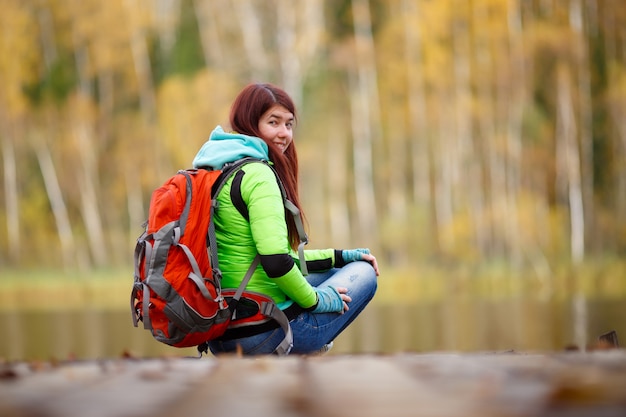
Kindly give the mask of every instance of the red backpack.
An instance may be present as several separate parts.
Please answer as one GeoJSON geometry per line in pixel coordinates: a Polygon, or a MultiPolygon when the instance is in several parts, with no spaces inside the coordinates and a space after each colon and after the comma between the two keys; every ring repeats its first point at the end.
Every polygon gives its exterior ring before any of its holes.
{"type": "MultiPolygon", "coordinates": [[[[287,317],[275,304],[270,297],[245,291],[245,287],[259,263],[258,255],[248,270],[239,288],[222,291],[213,220],[214,212],[218,209],[216,198],[229,176],[245,163],[252,162],[249,157],[226,166],[221,170],[193,169],[181,170],[153,192],[149,209],[149,215],[144,232],[137,240],[134,257],[134,282],[131,294],[131,308],[134,327],[142,320],[145,329],[150,330],[156,340],[175,347],[186,347],[197,346],[200,353],[207,350],[206,342],[222,336],[233,320],[237,305],[242,297],[257,306],[256,314],[248,314],[238,326],[262,323],[275,319],[285,331],[285,338],[276,350],[277,354],[288,354],[292,345],[292,334],[287,317]]],[[[284,199],[288,208],[289,201],[284,199]]]]}

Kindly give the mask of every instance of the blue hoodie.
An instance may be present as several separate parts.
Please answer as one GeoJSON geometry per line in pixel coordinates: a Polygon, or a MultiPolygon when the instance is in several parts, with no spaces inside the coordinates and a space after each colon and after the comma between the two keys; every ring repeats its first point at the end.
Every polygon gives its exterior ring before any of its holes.
{"type": "Polygon", "coordinates": [[[222,169],[223,165],[246,157],[252,157],[265,160],[269,160],[268,149],[267,144],[261,139],[256,137],[235,133],[225,133],[221,126],[217,126],[210,135],[209,140],[205,142],[193,160],[193,168],[206,167],[211,167],[214,169],[222,169]]]}

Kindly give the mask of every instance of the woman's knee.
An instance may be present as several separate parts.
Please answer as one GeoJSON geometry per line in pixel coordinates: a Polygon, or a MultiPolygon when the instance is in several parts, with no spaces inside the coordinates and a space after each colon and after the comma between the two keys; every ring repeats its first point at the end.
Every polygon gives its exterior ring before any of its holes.
{"type": "Polygon", "coordinates": [[[353,263],[356,267],[360,268],[359,273],[359,275],[366,277],[371,280],[376,281],[377,277],[376,272],[373,266],[369,262],[365,261],[357,261],[353,263]]]}
{"type": "Polygon", "coordinates": [[[357,261],[350,264],[348,264],[354,268],[354,270],[350,272],[357,278],[356,281],[358,286],[362,288],[362,290],[369,293],[373,296],[377,289],[377,284],[378,280],[377,277],[376,272],[373,267],[369,262],[363,261],[357,261]]]}

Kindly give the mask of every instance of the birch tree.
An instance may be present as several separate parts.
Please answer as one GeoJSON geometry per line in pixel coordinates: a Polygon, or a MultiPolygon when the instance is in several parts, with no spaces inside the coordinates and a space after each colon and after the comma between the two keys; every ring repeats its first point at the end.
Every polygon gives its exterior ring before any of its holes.
{"type": "MultiPolygon", "coordinates": [[[[144,29],[145,24],[141,19],[145,15],[144,6],[136,0],[124,0],[128,27],[130,47],[132,52],[133,64],[137,82],[139,87],[139,95],[142,114],[147,125],[153,124],[156,120],[156,104],[154,84],[144,29]]],[[[157,157],[156,162],[162,159],[157,157]]]]}
{"type": "Polygon", "coordinates": [[[289,92],[298,107],[302,106],[302,90],[305,78],[316,57],[321,44],[321,40],[324,30],[324,14],[323,3],[319,0],[307,0],[295,3],[289,0],[276,0],[276,11],[278,23],[275,34],[278,58],[282,75],[282,87],[289,92]]]}
{"type": "Polygon", "coordinates": [[[572,260],[575,264],[581,262],[584,256],[584,218],[580,171],[580,157],[577,140],[577,129],[574,111],[572,103],[571,76],[569,67],[561,63],[557,69],[556,77],[557,95],[557,104],[556,137],[557,147],[556,152],[558,172],[562,172],[560,190],[566,198],[569,206],[570,234],[570,247],[572,260]]]}
{"type": "MultiPolygon", "coordinates": [[[[545,186],[538,186],[537,181],[530,176],[524,179],[524,153],[529,151],[524,146],[524,130],[523,126],[525,117],[532,108],[533,56],[529,53],[530,49],[527,32],[531,31],[530,24],[524,25],[525,21],[531,20],[533,14],[529,10],[529,4],[512,0],[508,1],[508,43],[510,50],[508,57],[512,69],[510,77],[514,80],[513,97],[510,101],[509,133],[510,141],[509,148],[513,150],[513,163],[514,171],[510,174],[515,177],[511,183],[516,190],[516,198],[531,191],[535,208],[531,215],[535,218],[535,228],[543,231],[549,229],[549,205],[545,186]]],[[[517,223],[514,232],[523,235],[527,239],[520,239],[513,255],[514,262],[521,261],[524,257],[528,259],[538,277],[543,280],[547,280],[550,276],[550,267],[545,257],[544,250],[547,239],[547,234],[533,230],[526,230],[521,226],[522,216],[529,215],[518,208],[516,217],[517,223]]],[[[520,207],[519,199],[509,201],[517,207],[520,207]]]]}
{"type": "Polygon", "coordinates": [[[275,35],[276,47],[276,51],[282,75],[282,85],[284,89],[290,93],[298,107],[301,103],[302,73],[300,57],[296,46],[297,42],[298,8],[300,8],[302,3],[307,3],[307,1],[295,3],[288,0],[276,0],[276,7],[277,21],[281,23],[276,27],[275,35]]]}
{"type": "Polygon", "coordinates": [[[401,7],[401,12],[404,17],[403,21],[404,39],[403,60],[406,66],[408,121],[408,133],[412,168],[413,200],[418,203],[427,201],[429,197],[429,163],[427,147],[427,134],[429,127],[427,123],[425,90],[423,70],[422,47],[423,38],[421,33],[423,29],[420,17],[421,2],[410,0],[402,0],[401,7]]]}
{"type": "MultiPolygon", "coordinates": [[[[141,128],[136,134],[135,141],[147,144],[148,150],[151,156],[150,174],[157,178],[164,178],[172,172],[173,168],[170,160],[165,152],[163,144],[164,140],[159,130],[155,128],[158,120],[155,84],[148,50],[146,30],[150,27],[147,15],[146,4],[138,0],[124,0],[124,8],[120,14],[120,18],[125,20],[128,30],[126,44],[130,46],[132,57],[132,67],[138,88],[141,117],[142,123],[141,128]]],[[[125,157],[123,169],[133,171],[137,161],[125,157]]],[[[127,202],[132,200],[136,197],[129,195],[137,190],[127,188],[127,202]]],[[[130,213],[129,218],[135,218],[138,214],[130,213]]],[[[130,144],[125,145],[130,149],[135,147],[130,144]]],[[[129,203],[129,208],[137,206],[129,203]]]]}
{"type": "Polygon", "coordinates": [[[382,157],[373,160],[384,181],[378,183],[376,194],[378,200],[385,200],[379,211],[380,237],[381,245],[385,250],[391,264],[405,264],[408,258],[407,250],[412,233],[407,227],[409,210],[408,201],[411,196],[411,190],[408,184],[410,173],[408,169],[410,141],[408,137],[408,127],[406,112],[402,109],[406,102],[406,66],[391,55],[389,51],[398,49],[404,40],[404,18],[398,3],[393,3],[389,10],[390,19],[398,23],[390,25],[378,33],[377,56],[378,62],[384,62],[388,64],[380,67],[378,86],[381,102],[389,105],[381,109],[381,120],[383,120],[385,139],[382,143],[382,151],[373,151],[382,157]]]}
{"type": "Polygon", "coordinates": [[[453,253],[456,237],[453,223],[454,207],[453,184],[455,180],[455,169],[458,169],[458,151],[455,133],[454,118],[455,98],[452,88],[454,76],[453,72],[454,58],[449,48],[451,44],[452,6],[450,2],[433,4],[431,8],[422,8],[424,16],[423,20],[427,25],[422,32],[429,35],[424,42],[424,54],[427,65],[425,77],[428,88],[428,100],[426,104],[432,134],[429,138],[429,153],[431,173],[431,192],[433,223],[437,242],[441,253],[449,255],[453,253]]]}
{"type": "Polygon", "coordinates": [[[9,259],[13,264],[19,261],[21,244],[20,231],[20,203],[18,169],[20,162],[18,154],[24,133],[24,121],[29,111],[27,102],[22,91],[23,85],[31,83],[37,76],[34,70],[38,61],[37,52],[37,37],[39,33],[34,19],[32,6],[16,0],[9,0],[3,3],[0,30],[0,79],[2,83],[0,90],[0,151],[2,155],[3,197],[7,236],[6,235],[9,259]]]}
{"type": "Polygon", "coordinates": [[[505,249],[497,228],[495,215],[500,209],[500,197],[505,195],[505,174],[501,156],[499,152],[498,133],[496,124],[497,118],[493,81],[495,64],[490,41],[490,28],[482,23],[490,20],[484,3],[477,3],[473,9],[473,26],[476,30],[474,51],[475,55],[474,59],[476,67],[474,81],[476,85],[476,97],[478,108],[476,131],[481,145],[481,160],[483,165],[485,190],[485,205],[491,215],[484,225],[486,229],[484,233],[490,243],[488,248],[484,248],[486,254],[490,256],[505,256],[505,249]]]}
{"type": "Polygon", "coordinates": [[[74,139],[76,143],[76,148],[78,152],[81,175],[77,175],[80,193],[81,210],[87,234],[91,254],[96,266],[101,267],[107,264],[108,260],[107,240],[103,228],[98,193],[100,188],[98,170],[99,165],[97,152],[94,142],[94,131],[93,126],[88,115],[92,97],[92,87],[87,75],[89,66],[87,46],[81,43],[80,35],[74,31],[74,47],[78,78],[78,94],[70,101],[74,139]]]}
{"type": "Polygon", "coordinates": [[[626,68],[623,63],[612,60],[610,74],[611,84],[612,88],[608,95],[608,102],[610,114],[614,125],[615,125],[617,137],[615,147],[617,151],[616,160],[616,175],[617,191],[615,197],[616,220],[618,224],[626,224],[626,68]]]}
{"type": "Polygon", "coordinates": [[[615,134],[613,141],[613,147],[617,151],[615,163],[616,189],[612,199],[615,212],[615,222],[623,228],[626,223],[626,31],[625,26],[626,14],[620,6],[619,0],[611,0],[603,3],[598,12],[603,35],[602,39],[608,65],[608,83],[607,96],[608,108],[615,134]]]}
{"type": "Polygon", "coordinates": [[[569,18],[570,26],[574,32],[574,64],[576,69],[577,101],[577,111],[576,118],[579,122],[580,154],[580,178],[581,196],[580,207],[583,224],[582,236],[578,237],[582,242],[577,243],[580,257],[584,257],[587,230],[592,230],[594,214],[594,192],[593,147],[593,116],[590,74],[591,70],[589,63],[587,38],[585,24],[585,8],[581,0],[571,0],[569,6],[569,18]]]}
{"type": "Polygon", "coordinates": [[[501,87],[505,90],[500,94],[501,100],[498,104],[507,109],[505,116],[505,129],[507,154],[506,173],[506,202],[507,234],[509,250],[509,258],[514,266],[518,267],[521,263],[522,249],[519,206],[519,200],[521,180],[522,138],[522,124],[526,93],[526,75],[523,51],[522,24],[520,12],[516,4],[510,1],[504,4],[502,13],[506,18],[506,23],[505,29],[507,33],[503,45],[505,61],[503,65],[508,68],[508,79],[501,79],[498,84],[502,86],[509,84],[509,88],[501,87]]]}
{"type": "MultiPolygon", "coordinates": [[[[152,9],[154,16],[154,26],[158,33],[159,43],[163,55],[168,56],[175,45],[176,37],[175,31],[180,20],[181,0],[154,0],[152,9]]],[[[209,1],[207,2],[201,2],[209,5],[215,2],[213,1],[209,1]]],[[[198,2],[199,1],[194,1],[194,7],[198,2]]]]}
{"type": "Polygon", "coordinates": [[[325,145],[326,153],[325,159],[327,164],[326,171],[326,184],[327,192],[321,194],[327,194],[328,198],[329,224],[328,225],[330,237],[330,241],[334,245],[348,245],[351,232],[347,196],[349,172],[345,161],[348,160],[348,141],[344,140],[336,140],[337,131],[339,130],[338,122],[330,122],[328,126],[325,145]]]}
{"type": "Polygon", "coordinates": [[[15,151],[13,144],[14,139],[10,137],[13,130],[9,128],[9,123],[5,120],[0,120],[0,124],[3,128],[4,133],[0,134],[0,138],[3,166],[3,170],[4,190],[7,234],[7,236],[9,258],[13,263],[17,263],[19,259],[21,242],[19,228],[20,224],[19,209],[19,199],[17,187],[17,165],[15,151]]]}
{"type": "MultiPolygon", "coordinates": [[[[268,57],[263,42],[264,39],[261,20],[255,8],[255,4],[250,0],[230,0],[235,11],[242,36],[243,49],[248,61],[248,66],[253,80],[266,80],[268,77],[268,57]]],[[[279,24],[286,24],[284,21],[279,24]]]]}
{"type": "Polygon", "coordinates": [[[220,11],[230,6],[230,0],[214,0],[210,1],[202,0],[193,0],[193,5],[198,23],[198,27],[206,66],[219,65],[224,62],[226,56],[223,50],[225,42],[220,35],[219,29],[220,11]]]}
{"type": "MultiPolygon", "coordinates": [[[[452,16],[451,28],[453,63],[453,81],[454,111],[453,124],[454,128],[453,137],[456,160],[452,162],[450,167],[455,185],[457,198],[462,202],[468,201],[473,220],[473,235],[477,238],[481,236],[482,226],[482,211],[482,189],[480,179],[476,176],[480,173],[476,165],[477,158],[473,156],[473,122],[470,111],[472,99],[471,88],[471,74],[470,15],[469,11],[471,6],[467,2],[460,0],[455,0],[452,5],[454,12],[452,16]]],[[[482,238],[474,242],[480,245],[482,238]]]]}
{"type": "MultiPolygon", "coordinates": [[[[400,12],[403,17],[403,52],[402,60],[406,68],[407,126],[408,152],[410,163],[410,177],[412,188],[406,192],[409,196],[407,203],[412,202],[415,208],[425,211],[427,220],[424,228],[432,252],[437,253],[440,248],[439,236],[437,232],[435,214],[431,207],[432,162],[430,157],[432,153],[431,136],[433,129],[427,115],[427,88],[425,79],[424,45],[426,36],[424,32],[428,32],[427,21],[422,12],[425,8],[422,1],[402,0],[400,7],[400,12]]],[[[410,253],[406,256],[411,257],[410,253]]]]}
{"type": "MultiPolygon", "coordinates": [[[[40,137],[34,139],[33,143],[43,178],[46,190],[55,220],[57,230],[60,242],[63,264],[65,268],[70,269],[76,265],[75,259],[76,249],[76,245],[70,219],[61,186],[58,179],[57,172],[50,151],[49,147],[44,139],[40,137]]],[[[35,133],[35,136],[42,136],[46,133],[35,133]]],[[[78,262],[84,266],[88,265],[88,262],[78,262]]]]}
{"type": "Polygon", "coordinates": [[[368,0],[351,0],[353,18],[356,65],[349,77],[350,101],[353,141],[354,182],[354,190],[356,199],[358,232],[359,240],[377,241],[378,237],[377,210],[375,194],[372,150],[375,142],[379,137],[379,126],[380,114],[378,107],[379,99],[377,89],[377,73],[374,57],[375,49],[372,35],[371,20],[368,0]]]}

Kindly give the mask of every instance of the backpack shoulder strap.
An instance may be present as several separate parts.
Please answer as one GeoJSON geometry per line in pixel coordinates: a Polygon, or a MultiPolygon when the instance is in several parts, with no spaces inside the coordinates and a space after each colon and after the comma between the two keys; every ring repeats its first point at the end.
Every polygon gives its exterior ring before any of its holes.
{"type": "Polygon", "coordinates": [[[230,192],[230,197],[233,204],[240,214],[249,222],[249,213],[246,205],[243,199],[241,192],[241,187],[243,178],[245,173],[240,169],[235,175],[232,182],[230,192]]]}
{"type": "MultiPolygon", "coordinates": [[[[308,242],[308,237],[305,231],[300,211],[294,203],[287,199],[285,190],[283,184],[274,168],[267,162],[267,161],[251,158],[245,158],[232,164],[234,169],[247,163],[256,162],[263,163],[271,169],[275,176],[281,192],[285,208],[291,213],[294,218],[300,241],[298,248],[298,252],[301,271],[304,276],[308,275],[308,269],[305,261],[304,252],[304,247],[308,242]]],[[[241,186],[243,178],[245,174],[242,170],[237,170],[230,190],[230,197],[233,204],[240,214],[249,222],[249,214],[248,209],[243,199],[241,192],[241,186]]]]}
{"type": "Polygon", "coordinates": [[[217,245],[214,220],[215,211],[218,207],[217,197],[230,176],[241,166],[253,158],[246,158],[227,164],[223,167],[222,172],[218,177],[214,183],[211,190],[211,200],[209,218],[209,225],[207,233],[207,248],[213,274],[213,277],[221,282],[221,271],[219,267],[219,262],[217,252],[217,245]]]}

